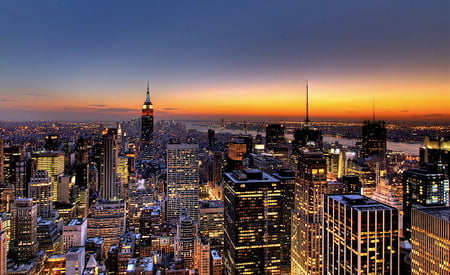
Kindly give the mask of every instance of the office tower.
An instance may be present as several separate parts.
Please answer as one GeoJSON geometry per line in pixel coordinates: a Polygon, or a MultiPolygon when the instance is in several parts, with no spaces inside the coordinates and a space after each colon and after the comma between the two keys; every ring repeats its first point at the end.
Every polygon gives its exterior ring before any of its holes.
{"type": "Polygon", "coordinates": [[[85,266],[85,247],[71,247],[66,254],[66,274],[79,275],[83,274],[83,273],[85,266]]]}
{"type": "Polygon", "coordinates": [[[104,241],[104,254],[109,250],[110,246],[118,243],[120,236],[125,230],[125,205],[124,201],[118,200],[99,200],[92,208],[91,213],[88,217],[88,238],[101,237],[104,241]]]}
{"type": "Polygon", "coordinates": [[[117,129],[109,128],[105,128],[103,132],[102,147],[102,151],[100,173],[100,186],[99,195],[102,199],[111,200],[116,199],[120,199],[123,197],[122,193],[122,189],[121,182],[117,175],[117,161],[119,149],[119,145],[117,135],[117,129]]]}
{"type": "Polygon", "coordinates": [[[69,203],[75,198],[71,198],[71,191],[73,187],[73,182],[71,181],[72,177],[64,175],[61,175],[57,177],[58,191],[57,197],[57,201],[63,203],[69,203]]]}
{"type": "Polygon", "coordinates": [[[85,189],[88,187],[89,179],[89,164],[88,145],[87,141],[81,135],[76,142],[75,157],[75,184],[81,188],[79,189],[85,189]]]}
{"type": "Polygon", "coordinates": [[[450,274],[450,207],[431,207],[415,209],[412,210],[412,222],[411,243],[412,247],[411,254],[411,274],[417,275],[426,274],[450,274]]]}
{"type": "Polygon", "coordinates": [[[57,177],[63,175],[65,167],[65,157],[64,152],[55,151],[53,152],[43,152],[33,153],[32,156],[37,162],[37,170],[46,170],[48,173],[48,175],[51,179],[53,189],[52,191],[53,201],[57,201],[58,190],[58,186],[57,177]]]}
{"type": "Polygon", "coordinates": [[[59,140],[57,135],[55,134],[45,135],[45,145],[44,147],[46,151],[58,151],[59,147],[59,140]]]}
{"type": "Polygon", "coordinates": [[[198,207],[199,195],[199,171],[198,144],[193,144],[182,143],[178,144],[167,144],[167,151],[167,209],[166,213],[168,221],[179,218],[181,214],[181,209],[186,208],[189,216],[197,223],[199,219],[198,207]]]}
{"type": "Polygon", "coordinates": [[[295,185],[295,171],[288,169],[284,169],[272,174],[275,178],[279,180],[281,184],[281,203],[282,207],[281,214],[280,233],[281,247],[281,264],[283,273],[290,274],[291,258],[291,242],[292,212],[294,209],[294,203],[295,195],[294,197],[295,185]]]}
{"type": "Polygon", "coordinates": [[[268,124],[266,127],[266,147],[267,151],[274,151],[278,149],[286,146],[286,143],[284,135],[284,125],[282,124],[268,124]]]}
{"type": "Polygon", "coordinates": [[[411,210],[416,206],[420,206],[424,207],[431,206],[444,206],[448,204],[449,200],[449,179],[443,174],[442,167],[430,165],[428,168],[418,169],[411,169],[403,172],[403,186],[404,232],[405,238],[410,239],[411,235],[411,210]]]}
{"type": "Polygon", "coordinates": [[[376,188],[377,172],[371,168],[368,163],[361,159],[356,159],[349,162],[347,169],[348,174],[358,176],[360,183],[360,193],[365,196],[371,197],[376,188]]]}
{"type": "Polygon", "coordinates": [[[62,219],[58,217],[59,218],[52,218],[48,219],[38,218],[37,227],[37,240],[39,244],[39,249],[45,251],[47,255],[52,255],[61,253],[63,245],[63,239],[60,231],[62,227],[62,219]]]}
{"type": "Polygon", "coordinates": [[[28,178],[32,175],[27,175],[27,162],[24,157],[24,153],[23,146],[13,146],[11,147],[4,147],[4,165],[3,170],[4,176],[4,180],[6,183],[10,183],[14,185],[15,192],[15,196],[19,198],[23,198],[27,197],[28,193],[27,186],[28,178]]]}
{"type": "Polygon", "coordinates": [[[188,214],[186,209],[182,209],[178,224],[177,225],[177,233],[174,241],[175,245],[175,259],[183,259],[185,268],[193,269],[194,261],[194,241],[196,237],[196,233],[197,229],[195,224],[192,218],[188,214]]]}
{"type": "Polygon", "coordinates": [[[327,171],[328,177],[327,175],[328,180],[334,180],[341,179],[343,175],[344,171],[344,153],[338,148],[330,148],[324,154],[327,161],[327,171]]]}
{"type": "Polygon", "coordinates": [[[45,260],[43,271],[43,274],[60,275],[67,274],[66,271],[66,255],[64,254],[60,254],[56,255],[52,255],[45,260]]]}
{"type": "Polygon", "coordinates": [[[363,157],[367,158],[375,156],[379,158],[380,160],[384,160],[386,156],[386,146],[387,130],[384,121],[370,121],[366,120],[368,121],[364,121],[364,124],[362,128],[362,137],[363,157]]]}
{"type": "Polygon", "coordinates": [[[4,175],[4,142],[2,138],[0,138],[0,184],[3,184],[5,182],[4,175]]]}
{"type": "Polygon", "coordinates": [[[52,192],[52,184],[51,179],[48,175],[48,172],[45,170],[37,170],[32,176],[28,185],[28,197],[33,199],[33,203],[37,205],[37,217],[49,218],[53,209],[52,192]]]}
{"type": "Polygon", "coordinates": [[[209,200],[205,201],[199,201],[200,211],[200,226],[199,230],[202,235],[213,239],[216,238],[223,238],[224,228],[224,202],[220,200],[209,200]]]}
{"type": "Polygon", "coordinates": [[[249,163],[250,163],[250,167],[256,168],[266,173],[270,174],[282,169],[283,169],[284,164],[282,160],[274,158],[273,156],[266,153],[266,154],[257,155],[255,154],[250,154],[249,163]]]}
{"type": "Polygon", "coordinates": [[[214,152],[215,150],[215,144],[216,140],[215,135],[215,131],[212,129],[208,129],[208,148],[209,150],[214,152]]]}
{"type": "Polygon", "coordinates": [[[444,171],[444,173],[448,178],[449,174],[450,154],[450,141],[448,138],[438,137],[435,138],[426,136],[424,140],[423,146],[419,148],[420,160],[420,165],[425,168],[428,163],[433,163],[435,164],[442,163],[444,171]]]}
{"type": "Polygon", "coordinates": [[[280,265],[281,245],[280,241],[281,227],[281,190],[280,181],[273,177],[256,169],[245,169],[242,171],[236,170],[232,172],[224,173],[225,187],[224,213],[225,217],[224,252],[225,274],[281,274],[281,269],[280,265]]]}
{"type": "Polygon", "coordinates": [[[87,237],[87,218],[81,218],[79,219],[72,219],[67,222],[63,227],[63,252],[67,252],[70,247],[85,246],[86,241],[87,237]]]}
{"type": "Polygon", "coordinates": [[[213,155],[213,180],[212,178],[213,184],[213,194],[219,199],[223,199],[223,192],[222,175],[224,163],[223,157],[223,153],[221,152],[214,152],[213,155]]]}
{"type": "Polygon", "coordinates": [[[11,232],[10,253],[12,258],[18,261],[27,261],[35,257],[38,250],[39,244],[37,241],[37,205],[34,205],[32,198],[25,198],[23,199],[15,199],[12,211],[11,232]]]}
{"type": "Polygon", "coordinates": [[[223,262],[222,258],[217,250],[211,250],[211,258],[210,256],[211,261],[210,266],[211,266],[210,270],[212,275],[222,275],[223,273],[223,262]]]}
{"type": "Polygon", "coordinates": [[[141,119],[142,123],[141,130],[141,141],[142,145],[141,154],[141,159],[148,160],[152,158],[153,142],[153,130],[154,116],[153,118],[154,113],[153,106],[150,100],[149,84],[147,82],[147,88],[146,99],[143,105],[142,110],[142,114],[141,119]]]}
{"type": "Polygon", "coordinates": [[[194,249],[194,267],[197,271],[199,275],[210,275],[211,273],[211,264],[210,266],[211,258],[210,260],[211,254],[211,250],[210,243],[208,239],[208,238],[197,237],[195,240],[194,249]]]}
{"type": "Polygon", "coordinates": [[[252,151],[252,138],[249,136],[239,135],[237,136],[232,136],[228,144],[227,164],[226,169],[228,171],[237,170],[241,170],[245,168],[244,160],[252,151]]]}
{"type": "Polygon", "coordinates": [[[127,269],[129,261],[135,256],[135,250],[136,236],[134,233],[128,232],[124,234],[123,234],[120,239],[119,248],[117,256],[117,265],[118,273],[116,274],[127,274],[127,269]]]}
{"type": "Polygon", "coordinates": [[[399,249],[398,210],[363,196],[356,194],[349,194],[347,195],[325,195],[324,200],[323,245],[323,274],[329,275],[350,274],[400,274],[399,261],[399,249]]]}
{"type": "Polygon", "coordinates": [[[292,274],[322,274],[322,225],[323,203],[323,195],[329,192],[328,190],[326,161],[321,151],[302,151],[298,163],[298,170],[295,185],[295,191],[294,210],[292,215],[291,256],[291,270],[292,274]]]}

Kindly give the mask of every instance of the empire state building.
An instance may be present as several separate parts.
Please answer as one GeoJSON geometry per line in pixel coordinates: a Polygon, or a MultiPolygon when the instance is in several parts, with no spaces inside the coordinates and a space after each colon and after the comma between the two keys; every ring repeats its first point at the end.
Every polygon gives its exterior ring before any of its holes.
{"type": "Polygon", "coordinates": [[[142,146],[141,155],[141,159],[148,160],[152,158],[153,140],[153,120],[154,122],[153,113],[153,106],[150,100],[149,84],[147,84],[147,88],[146,99],[143,105],[142,110],[142,114],[141,119],[142,123],[141,134],[141,142],[142,146]]]}

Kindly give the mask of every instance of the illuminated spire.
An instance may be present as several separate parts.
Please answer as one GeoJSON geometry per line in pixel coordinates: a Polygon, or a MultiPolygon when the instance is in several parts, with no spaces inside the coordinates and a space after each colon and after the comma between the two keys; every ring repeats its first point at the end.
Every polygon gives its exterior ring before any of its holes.
{"type": "Polygon", "coordinates": [[[149,87],[149,80],[147,83],[147,89],[146,98],[146,102],[150,102],[150,98],[149,87]]]}

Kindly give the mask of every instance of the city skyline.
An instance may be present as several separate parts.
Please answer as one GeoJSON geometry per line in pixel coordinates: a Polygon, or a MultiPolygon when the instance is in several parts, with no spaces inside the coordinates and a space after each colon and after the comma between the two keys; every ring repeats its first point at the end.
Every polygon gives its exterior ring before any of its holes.
{"type": "Polygon", "coordinates": [[[393,121],[412,120],[423,121],[448,121],[450,117],[449,78],[449,1],[389,1],[365,2],[356,1],[315,3],[294,3],[286,1],[263,3],[252,1],[236,3],[214,1],[192,3],[166,2],[135,2],[123,3],[116,1],[39,3],[24,1],[2,4],[0,15],[0,34],[3,38],[0,47],[0,116],[2,120],[125,120],[139,116],[146,89],[146,81],[150,80],[152,102],[155,108],[155,119],[191,119],[304,120],[305,84],[308,79],[310,88],[310,112],[312,120],[371,120],[374,101],[377,119],[393,121]]]}

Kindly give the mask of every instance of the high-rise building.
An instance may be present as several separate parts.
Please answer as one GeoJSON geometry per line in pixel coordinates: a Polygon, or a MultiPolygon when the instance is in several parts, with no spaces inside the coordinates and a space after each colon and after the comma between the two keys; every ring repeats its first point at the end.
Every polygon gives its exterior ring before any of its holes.
{"type": "Polygon", "coordinates": [[[228,145],[227,163],[227,167],[226,167],[228,171],[237,170],[242,170],[244,167],[244,160],[252,151],[252,140],[251,136],[243,135],[237,135],[231,137],[228,145]]]}
{"type": "Polygon", "coordinates": [[[282,124],[268,124],[266,127],[266,149],[269,151],[273,151],[279,148],[285,147],[286,143],[284,135],[284,125],[282,124]]]}
{"type": "Polygon", "coordinates": [[[118,244],[120,236],[125,230],[125,204],[123,200],[98,200],[92,209],[91,213],[88,217],[88,238],[102,237],[104,241],[104,254],[108,251],[111,245],[118,244]]]}
{"type": "Polygon", "coordinates": [[[450,207],[431,207],[415,209],[412,210],[412,230],[411,243],[412,247],[411,252],[411,274],[417,275],[426,274],[450,274],[450,207]]]}
{"type": "Polygon", "coordinates": [[[384,121],[370,121],[366,120],[368,121],[364,121],[364,124],[362,128],[362,140],[363,154],[365,158],[376,156],[381,160],[384,160],[386,156],[386,146],[387,130],[384,121]]]}
{"type": "Polygon", "coordinates": [[[167,147],[167,202],[167,208],[166,215],[168,221],[179,218],[181,214],[181,209],[186,207],[188,216],[198,223],[199,219],[199,169],[198,144],[177,143],[179,144],[168,144],[167,147]]]}
{"type": "Polygon", "coordinates": [[[211,261],[210,266],[211,274],[214,275],[222,275],[223,273],[223,262],[222,258],[217,250],[211,250],[211,258],[210,256],[211,261]]]}
{"type": "Polygon", "coordinates": [[[449,176],[450,154],[450,141],[448,138],[438,137],[435,138],[426,136],[424,140],[424,144],[420,149],[420,163],[422,167],[427,167],[425,166],[429,163],[437,164],[442,162],[444,173],[447,177],[449,176]]]}
{"type": "Polygon", "coordinates": [[[48,175],[51,179],[52,186],[53,190],[52,191],[53,201],[57,201],[58,190],[58,186],[57,177],[63,175],[65,167],[65,157],[64,152],[60,151],[54,151],[50,152],[40,152],[32,154],[32,158],[36,159],[37,165],[37,170],[46,170],[48,173],[48,175]]]}
{"type": "Polygon", "coordinates": [[[351,274],[400,274],[399,255],[400,248],[399,243],[398,210],[358,194],[349,194],[347,195],[325,195],[324,200],[323,243],[323,274],[328,275],[351,274]]]}
{"type": "Polygon", "coordinates": [[[289,169],[284,169],[272,174],[275,178],[279,180],[281,184],[281,203],[282,207],[281,214],[280,233],[281,247],[281,264],[283,273],[290,274],[291,258],[291,238],[292,216],[292,212],[294,209],[295,172],[289,169]]]}
{"type": "Polygon", "coordinates": [[[34,205],[32,198],[25,198],[23,199],[16,199],[14,202],[14,206],[12,210],[11,235],[10,249],[11,257],[17,261],[27,261],[35,257],[39,247],[39,243],[37,241],[37,205],[34,205]]]}
{"type": "Polygon", "coordinates": [[[81,246],[85,246],[86,241],[87,237],[87,218],[81,218],[79,219],[72,219],[67,222],[63,227],[63,251],[66,252],[71,247],[81,246]]]}
{"type": "Polygon", "coordinates": [[[6,274],[7,270],[7,256],[9,248],[8,245],[8,233],[5,229],[3,225],[3,217],[0,217],[0,274],[6,274]]]}
{"type": "Polygon", "coordinates": [[[302,151],[298,163],[298,170],[295,185],[295,191],[294,210],[292,214],[291,257],[291,274],[322,274],[322,226],[323,204],[323,195],[328,193],[327,173],[326,162],[322,152],[318,151],[306,151],[302,151]]]}
{"type": "Polygon", "coordinates": [[[210,260],[211,254],[211,249],[209,240],[206,238],[197,237],[195,240],[194,249],[194,266],[198,272],[199,275],[210,275],[211,273],[211,267],[210,263],[211,259],[210,260]]]}
{"type": "Polygon", "coordinates": [[[37,204],[37,216],[45,218],[49,218],[53,209],[52,192],[52,182],[46,170],[37,170],[31,178],[28,187],[28,197],[33,199],[33,203],[37,204]]]}
{"type": "Polygon", "coordinates": [[[45,147],[44,147],[46,151],[58,151],[59,143],[58,135],[55,134],[45,135],[45,147]]]}
{"type": "Polygon", "coordinates": [[[152,158],[153,142],[153,132],[154,116],[153,118],[154,113],[153,106],[150,100],[149,84],[147,84],[147,88],[146,99],[143,105],[142,110],[142,114],[141,118],[142,122],[141,131],[141,141],[142,145],[141,154],[141,159],[145,159],[147,160],[152,158]]]}
{"type": "Polygon", "coordinates": [[[194,242],[196,238],[196,234],[197,230],[196,225],[193,220],[188,214],[186,209],[181,209],[182,212],[180,216],[179,221],[177,224],[177,233],[174,241],[175,245],[175,259],[183,259],[185,267],[191,269],[194,265],[194,242]]]}
{"type": "Polygon", "coordinates": [[[236,170],[232,172],[228,172],[224,174],[225,186],[224,213],[225,217],[224,252],[225,274],[281,274],[281,269],[280,264],[281,258],[281,214],[282,210],[281,199],[281,190],[280,181],[273,177],[256,169],[245,169],[242,171],[236,170]]]}
{"type": "Polygon", "coordinates": [[[410,169],[403,172],[403,198],[404,222],[403,220],[404,228],[404,234],[405,238],[410,239],[411,235],[411,210],[416,206],[426,207],[429,206],[444,206],[448,204],[449,200],[449,179],[444,175],[440,166],[435,166],[431,165],[426,169],[410,169]]]}
{"type": "Polygon", "coordinates": [[[113,128],[105,128],[103,132],[102,149],[101,163],[100,172],[100,189],[99,196],[102,198],[107,200],[120,199],[123,197],[122,192],[122,184],[119,177],[117,175],[117,164],[118,152],[120,151],[119,144],[117,136],[117,129],[113,128]]]}

